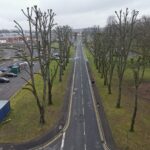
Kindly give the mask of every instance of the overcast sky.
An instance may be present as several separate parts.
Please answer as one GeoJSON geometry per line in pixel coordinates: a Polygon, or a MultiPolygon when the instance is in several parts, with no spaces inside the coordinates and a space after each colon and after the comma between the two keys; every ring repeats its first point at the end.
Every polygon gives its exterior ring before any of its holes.
{"type": "Polygon", "coordinates": [[[125,9],[127,7],[131,10],[135,9],[140,11],[140,16],[145,15],[150,15],[150,1],[148,0],[0,0],[0,29],[13,29],[14,25],[13,21],[14,19],[20,22],[25,28],[25,18],[21,12],[21,9],[26,9],[26,7],[30,7],[34,5],[38,5],[42,10],[45,10],[51,8],[57,14],[56,18],[56,22],[60,25],[65,25],[67,24],[74,28],[81,28],[88,27],[96,25],[100,25],[101,27],[105,26],[107,19],[108,16],[113,15],[115,10],[125,9]]]}

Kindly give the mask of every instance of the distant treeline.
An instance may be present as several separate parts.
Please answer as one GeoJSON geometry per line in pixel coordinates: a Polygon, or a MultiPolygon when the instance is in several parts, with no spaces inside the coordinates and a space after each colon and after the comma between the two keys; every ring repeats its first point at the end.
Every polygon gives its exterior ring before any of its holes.
{"type": "Polygon", "coordinates": [[[1,31],[0,29],[0,33],[17,33],[17,30],[12,30],[2,29],[1,31]]]}

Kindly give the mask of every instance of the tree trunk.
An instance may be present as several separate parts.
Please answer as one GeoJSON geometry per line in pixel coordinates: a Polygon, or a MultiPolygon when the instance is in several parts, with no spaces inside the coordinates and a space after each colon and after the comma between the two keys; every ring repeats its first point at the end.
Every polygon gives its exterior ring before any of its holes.
{"type": "Polygon", "coordinates": [[[112,94],[111,87],[111,83],[109,83],[108,86],[108,94],[112,94]]]}
{"type": "Polygon", "coordinates": [[[122,89],[122,79],[119,80],[118,93],[118,97],[117,101],[116,108],[120,108],[121,107],[121,103],[122,89]]]}
{"type": "Polygon", "coordinates": [[[98,64],[98,73],[101,73],[101,64],[99,59],[98,64]]]}
{"type": "Polygon", "coordinates": [[[107,76],[104,76],[104,86],[106,86],[108,82],[107,81],[107,76]]]}
{"type": "Polygon", "coordinates": [[[60,64],[60,68],[59,75],[59,82],[63,81],[62,80],[62,64],[60,64]]]}
{"type": "Polygon", "coordinates": [[[138,94],[137,90],[138,92],[138,87],[136,87],[135,91],[136,89],[135,94],[135,102],[133,114],[131,122],[130,131],[130,132],[134,132],[134,128],[136,116],[137,112],[138,100],[138,94]]]}
{"type": "Polygon", "coordinates": [[[45,110],[43,106],[41,106],[40,109],[40,124],[43,124],[41,125],[45,124],[45,110]]]}
{"type": "Polygon", "coordinates": [[[107,76],[108,72],[105,68],[104,70],[104,86],[108,85],[108,74],[107,76]]]}
{"type": "MultiPolygon", "coordinates": [[[[96,69],[98,69],[98,61],[97,58],[94,59],[94,63],[95,63],[96,69]]],[[[97,56],[96,56],[97,57],[97,56]]]]}
{"type": "Polygon", "coordinates": [[[53,104],[52,97],[52,86],[50,82],[48,82],[49,86],[48,84],[48,105],[52,105],[53,104]]]}
{"type": "MultiPolygon", "coordinates": [[[[65,62],[67,61],[64,61],[63,66],[63,71],[67,70],[66,69],[66,63],[65,62]]],[[[63,75],[65,74],[63,73],[62,73],[63,75]]]]}
{"type": "Polygon", "coordinates": [[[43,100],[44,104],[47,97],[47,93],[46,95],[47,88],[46,83],[47,85],[46,80],[46,78],[44,78],[43,81],[43,100]]]}
{"type": "Polygon", "coordinates": [[[112,94],[112,88],[111,90],[112,82],[113,72],[112,70],[109,76],[108,87],[108,94],[112,94]]]}

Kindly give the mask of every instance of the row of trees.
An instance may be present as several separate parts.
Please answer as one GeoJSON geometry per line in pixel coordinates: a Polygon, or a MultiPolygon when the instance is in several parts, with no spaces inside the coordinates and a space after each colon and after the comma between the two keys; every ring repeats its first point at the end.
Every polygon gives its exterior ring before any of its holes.
{"type": "MultiPolygon", "coordinates": [[[[26,89],[30,91],[34,95],[38,108],[40,116],[40,123],[43,124],[45,123],[45,108],[47,104],[50,105],[54,104],[53,103],[52,98],[52,89],[55,78],[57,74],[58,69],[60,68],[61,75],[62,77],[62,70],[64,70],[68,62],[71,45],[71,35],[72,31],[70,27],[69,26],[65,26],[61,27],[61,26],[55,28],[56,24],[54,20],[55,16],[55,14],[51,9],[46,11],[47,12],[42,12],[37,6],[33,6],[35,7],[29,8],[28,7],[26,11],[22,10],[23,13],[27,19],[29,30],[29,39],[26,38],[25,32],[20,24],[16,21],[13,22],[15,22],[18,33],[22,38],[24,42],[25,46],[25,48],[21,50],[21,55],[20,57],[28,63],[29,69],[25,69],[29,75],[31,79],[31,82],[30,82],[24,78],[23,78],[27,83],[28,87],[27,85],[24,89],[26,89]],[[42,91],[42,96],[40,95],[39,94],[35,83],[37,82],[35,79],[35,74],[40,75],[42,80],[43,86],[42,91]],[[52,46],[56,45],[57,40],[59,44],[59,48],[57,50],[59,53],[58,59],[55,59],[55,57],[53,57],[53,52],[54,54],[56,48],[52,46]],[[39,67],[39,71],[38,73],[34,71],[34,61],[38,62],[39,67]],[[34,57],[34,53],[36,50],[38,57],[36,58],[34,57]],[[54,33],[54,29],[57,36],[56,40],[53,35],[54,33]],[[52,62],[55,61],[55,63],[52,62]]],[[[63,79],[61,78],[60,82],[63,79]]]]}
{"type": "Polygon", "coordinates": [[[118,83],[118,97],[116,101],[116,108],[120,108],[121,106],[122,91],[124,76],[127,66],[130,66],[133,72],[133,76],[135,89],[135,102],[133,114],[132,118],[130,131],[134,131],[134,124],[136,116],[137,109],[138,103],[137,104],[138,94],[138,89],[143,79],[144,73],[147,65],[148,65],[150,58],[150,50],[149,52],[150,47],[149,43],[150,29],[150,18],[145,16],[140,19],[137,19],[139,12],[134,9],[130,15],[128,8],[123,12],[121,9],[119,12],[115,11],[115,16],[109,16],[106,27],[102,28],[96,26],[92,28],[85,29],[83,33],[83,39],[86,46],[89,50],[93,56],[95,65],[99,73],[101,73],[101,77],[104,78],[104,83],[108,88],[108,93],[111,94],[112,92],[112,82],[114,71],[114,69],[117,73],[118,83]],[[129,62],[129,56],[132,51],[136,51],[140,52],[139,57],[133,57],[129,62]]]}

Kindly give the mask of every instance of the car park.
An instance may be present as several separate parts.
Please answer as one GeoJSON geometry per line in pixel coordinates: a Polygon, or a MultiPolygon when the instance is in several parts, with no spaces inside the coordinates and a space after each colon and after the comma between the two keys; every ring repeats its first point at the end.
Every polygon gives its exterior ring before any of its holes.
{"type": "Polygon", "coordinates": [[[0,77],[0,83],[9,83],[11,81],[9,79],[4,77],[0,77]]]}

